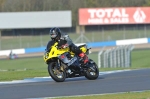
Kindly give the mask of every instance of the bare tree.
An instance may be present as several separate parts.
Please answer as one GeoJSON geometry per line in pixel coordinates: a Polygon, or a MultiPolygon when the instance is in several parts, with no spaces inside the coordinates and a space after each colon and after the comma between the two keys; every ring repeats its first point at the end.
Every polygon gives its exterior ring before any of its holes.
{"type": "Polygon", "coordinates": [[[4,5],[3,5],[5,1],[6,0],[0,0],[0,10],[2,13],[3,9],[4,5]]]}

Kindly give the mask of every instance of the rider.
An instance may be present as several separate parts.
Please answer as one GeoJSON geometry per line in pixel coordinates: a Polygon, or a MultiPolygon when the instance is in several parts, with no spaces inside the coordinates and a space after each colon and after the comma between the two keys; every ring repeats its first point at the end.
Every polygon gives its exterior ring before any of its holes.
{"type": "Polygon", "coordinates": [[[81,51],[80,48],[77,47],[72,41],[69,36],[69,35],[62,33],[60,29],[55,27],[51,29],[50,30],[50,36],[52,40],[48,42],[47,46],[47,50],[53,41],[54,44],[54,42],[58,42],[58,46],[61,46],[59,47],[64,48],[69,47],[70,50],[77,55],[82,59],[83,59],[83,63],[86,64],[88,62],[88,58],[86,54],[81,51]]]}

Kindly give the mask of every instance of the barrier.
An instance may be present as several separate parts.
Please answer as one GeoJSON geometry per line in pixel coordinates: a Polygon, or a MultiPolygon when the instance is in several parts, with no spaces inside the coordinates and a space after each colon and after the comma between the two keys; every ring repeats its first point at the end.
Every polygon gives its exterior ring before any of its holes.
{"type": "MultiPolygon", "coordinates": [[[[126,45],[137,44],[143,44],[150,43],[150,38],[140,38],[136,39],[132,39],[120,40],[113,41],[99,42],[86,43],[87,44],[88,47],[97,48],[97,47],[112,46],[126,45]]],[[[44,52],[45,51],[45,47],[35,47],[37,48],[32,48],[18,49],[12,49],[12,52],[16,54],[22,54],[33,53],[44,52]]],[[[8,56],[11,50],[1,50],[0,52],[0,56],[7,55],[8,56]]],[[[85,44],[85,43],[80,43],[78,44],[75,45],[80,45],[85,44]]]]}
{"type": "Polygon", "coordinates": [[[109,49],[105,49],[105,47],[104,47],[99,51],[98,56],[98,64],[99,68],[114,68],[118,67],[123,68],[127,68],[131,66],[131,51],[133,50],[134,46],[132,45],[122,45],[120,46],[120,45],[109,49]]]}
{"type": "Polygon", "coordinates": [[[99,42],[87,43],[88,47],[93,47],[91,48],[97,47],[110,46],[116,46],[116,41],[109,41],[105,42],[99,42]]]}
{"type": "Polygon", "coordinates": [[[140,38],[138,39],[132,39],[122,40],[118,40],[116,41],[116,45],[124,45],[137,44],[141,44],[148,43],[148,38],[140,38]]]}
{"type": "Polygon", "coordinates": [[[44,52],[45,51],[45,47],[38,47],[36,48],[27,48],[25,49],[25,53],[35,53],[36,51],[36,53],[40,52],[44,52]]]}
{"type": "Polygon", "coordinates": [[[12,50],[12,53],[19,54],[25,54],[25,49],[14,49],[10,50],[4,50],[0,51],[0,56],[6,56],[4,55],[8,56],[9,56],[9,55],[12,50]]]}

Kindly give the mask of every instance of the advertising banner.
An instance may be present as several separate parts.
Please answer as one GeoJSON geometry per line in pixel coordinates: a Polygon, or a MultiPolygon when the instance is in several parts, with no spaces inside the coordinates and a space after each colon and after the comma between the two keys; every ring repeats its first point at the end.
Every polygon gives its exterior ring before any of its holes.
{"type": "Polygon", "coordinates": [[[79,25],[94,25],[103,24],[101,25],[108,24],[141,24],[150,23],[150,7],[127,7],[125,8],[83,8],[79,9],[79,25]]]}
{"type": "Polygon", "coordinates": [[[71,15],[72,17],[71,11],[39,11],[35,12],[1,12],[0,15],[0,29],[15,29],[32,28],[43,28],[60,27],[71,27],[72,25],[72,19],[71,15]]]}

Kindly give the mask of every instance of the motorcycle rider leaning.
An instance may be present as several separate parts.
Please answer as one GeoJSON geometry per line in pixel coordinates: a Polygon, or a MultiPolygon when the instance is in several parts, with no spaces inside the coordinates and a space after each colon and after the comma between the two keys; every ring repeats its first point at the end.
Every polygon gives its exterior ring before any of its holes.
{"type": "Polygon", "coordinates": [[[50,33],[51,41],[49,41],[47,45],[47,49],[49,49],[49,47],[50,47],[52,43],[58,42],[58,46],[62,48],[66,48],[69,47],[70,51],[71,51],[77,55],[82,59],[84,64],[86,64],[88,62],[88,58],[86,54],[81,51],[80,48],[77,47],[72,41],[69,36],[69,35],[66,34],[61,32],[62,31],[58,28],[54,27],[55,28],[50,29],[50,33]]]}

